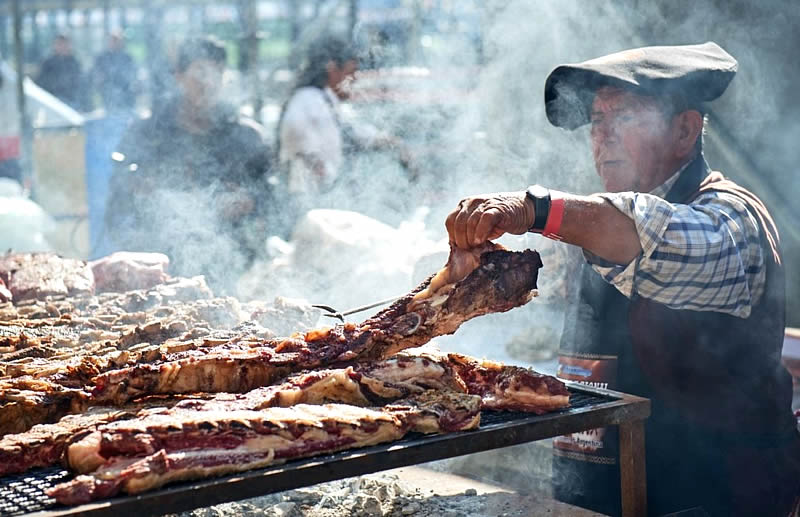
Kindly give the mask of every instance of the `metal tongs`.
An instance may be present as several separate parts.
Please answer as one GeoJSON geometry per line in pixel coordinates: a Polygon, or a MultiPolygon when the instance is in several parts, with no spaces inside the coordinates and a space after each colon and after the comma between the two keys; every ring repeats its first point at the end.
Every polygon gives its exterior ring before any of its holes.
{"type": "Polygon", "coordinates": [[[381,306],[389,304],[401,298],[406,295],[400,295],[369,304],[342,312],[340,312],[333,308],[327,305],[316,304],[311,306],[326,311],[325,316],[339,319],[343,324],[345,321],[345,316],[351,315],[381,306]]]}

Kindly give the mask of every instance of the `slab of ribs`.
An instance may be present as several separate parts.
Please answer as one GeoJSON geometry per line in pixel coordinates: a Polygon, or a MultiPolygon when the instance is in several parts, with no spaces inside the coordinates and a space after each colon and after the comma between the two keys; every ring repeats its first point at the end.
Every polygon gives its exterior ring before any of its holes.
{"type": "Polygon", "coordinates": [[[452,250],[447,266],[404,297],[361,323],[346,323],[324,328],[299,328],[291,337],[277,338],[268,327],[286,328],[286,321],[279,321],[284,302],[266,310],[263,303],[244,304],[232,298],[215,298],[202,279],[171,278],[166,272],[167,258],[152,254],[123,253],[88,264],[47,254],[10,254],[0,257],[0,465],[0,476],[61,463],[79,475],[49,490],[49,495],[64,504],[80,504],[121,493],[136,494],[173,482],[239,472],[299,458],[394,441],[410,433],[464,432],[479,427],[481,410],[515,410],[539,414],[569,406],[569,393],[562,382],[525,368],[420,347],[438,336],[454,333],[464,321],[486,314],[511,310],[535,297],[540,258],[535,251],[513,252],[489,243],[470,252],[452,250]]]}

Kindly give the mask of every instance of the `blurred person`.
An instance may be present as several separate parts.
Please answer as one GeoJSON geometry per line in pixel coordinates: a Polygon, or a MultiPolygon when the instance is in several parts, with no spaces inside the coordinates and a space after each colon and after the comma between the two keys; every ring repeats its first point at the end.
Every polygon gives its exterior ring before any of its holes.
{"type": "MultiPolygon", "coordinates": [[[[697,45],[638,48],[554,69],[545,83],[546,114],[553,125],[572,130],[587,124],[596,168],[608,192],[586,196],[564,193],[533,185],[525,191],[488,194],[464,198],[445,223],[455,249],[468,249],[504,234],[537,233],[581,248],[585,259],[568,311],[559,353],[559,377],[650,398],[652,412],[645,425],[646,472],[648,514],[660,515],[692,509],[712,516],[751,515],[785,517],[800,509],[800,437],[792,410],[792,380],[781,362],[785,322],[785,281],[779,234],[765,205],[753,194],[709,168],[702,154],[706,104],[722,95],[738,68],[737,61],[715,43],[697,45]]],[[[613,427],[555,438],[552,476],[557,499],[611,515],[620,514],[620,476],[617,428],[613,427]]]]}
{"type": "Polygon", "coordinates": [[[88,99],[85,81],[80,63],[74,55],[71,40],[65,35],[61,34],[54,38],[52,46],[52,53],[42,62],[35,82],[44,89],[74,109],[81,111],[87,109],[88,99]]]}
{"type": "Polygon", "coordinates": [[[346,160],[348,154],[365,150],[387,150],[395,154],[414,180],[416,176],[416,167],[409,149],[399,138],[366,123],[349,124],[342,119],[340,103],[349,99],[351,85],[358,69],[358,52],[350,42],[337,36],[325,35],[311,43],[292,92],[281,113],[278,125],[279,162],[286,171],[286,182],[289,194],[298,201],[300,208],[309,208],[317,202],[316,196],[329,190],[348,166],[346,160]]]}
{"type": "Polygon", "coordinates": [[[117,250],[162,252],[170,257],[170,274],[185,276],[204,274],[214,291],[232,294],[238,277],[249,265],[263,247],[267,229],[265,215],[272,201],[265,175],[269,171],[271,157],[263,128],[254,121],[240,117],[236,108],[225,103],[220,96],[227,57],[225,48],[213,37],[186,40],[178,50],[175,77],[179,92],[150,117],[136,122],[127,130],[113,156],[114,168],[105,213],[105,231],[117,250]]]}
{"type": "MultiPolygon", "coordinates": [[[[22,172],[19,163],[20,138],[12,124],[8,124],[6,128],[0,129],[0,178],[7,178],[22,183],[22,172]]],[[[11,85],[6,82],[0,70],[0,118],[13,118],[16,114],[16,94],[11,85]]],[[[2,61],[2,56],[0,56],[0,64],[2,61]]]]}
{"type": "Polygon", "coordinates": [[[133,58],[125,49],[125,41],[121,32],[116,31],[111,33],[109,37],[107,50],[98,55],[90,72],[92,86],[99,92],[104,107],[107,112],[130,111],[134,108],[138,91],[137,74],[137,67],[133,58]]]}

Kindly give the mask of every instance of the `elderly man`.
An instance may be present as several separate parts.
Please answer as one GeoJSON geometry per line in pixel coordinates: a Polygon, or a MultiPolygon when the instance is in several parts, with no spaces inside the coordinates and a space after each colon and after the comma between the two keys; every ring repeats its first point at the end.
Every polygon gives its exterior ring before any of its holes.
{"type": "MultiPolygon", "coordinates": [[[[791,410],[792,383],[780,360],[784,328],[784,278],[777,230],[765,206],[756,196],[708,168],[701,151],[705,104],[722,95],[737,70],[737,61],[713,42],[700,45],[634,49],[553,70],[545,85],[546,112],[551,123],[570,130],[589,123],[595,167],[609,193],[580,196],[533,186],[526,190],[464,198],[445,223],[453,244],[467,249],[507,233],[520,234],[531,231],[581,247],[586,258],[575,302],[571,306],[560,350],[559,376],[651,398],[653,411],[646,428],[649,513],[657,515],[698,507],[711,515],[788,515],[800,491],[800,440],[791,410]]],[[[558,498],[612,515],[620,512],[617,438],[612,428],[558,438],[554,444],[554,488],[558,498]]]]}

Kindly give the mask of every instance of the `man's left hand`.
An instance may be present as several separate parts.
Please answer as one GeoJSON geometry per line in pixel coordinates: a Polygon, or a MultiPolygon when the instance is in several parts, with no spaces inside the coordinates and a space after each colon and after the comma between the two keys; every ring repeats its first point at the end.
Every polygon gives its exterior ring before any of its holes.
{"type": "Polygon", "coordinates": [[[450,242],[463,249],[470,249],[487,241],[498,238],[506,233],[517,234],[524,234],[532,226],[535,215],[533,203],[524,192],[496,193],[469,197],[461,200],[457,209],[450,213],[446,220],[446,226],[449,236],[450,242]]]}

